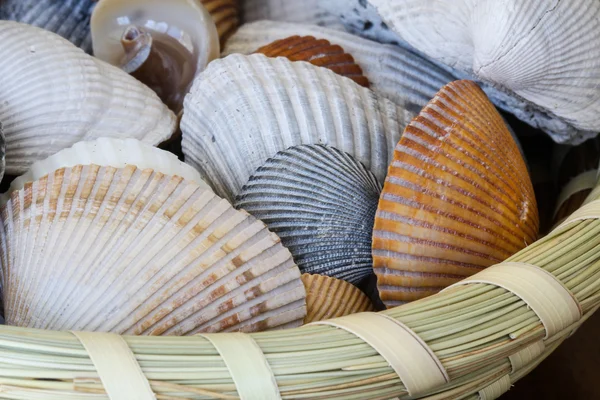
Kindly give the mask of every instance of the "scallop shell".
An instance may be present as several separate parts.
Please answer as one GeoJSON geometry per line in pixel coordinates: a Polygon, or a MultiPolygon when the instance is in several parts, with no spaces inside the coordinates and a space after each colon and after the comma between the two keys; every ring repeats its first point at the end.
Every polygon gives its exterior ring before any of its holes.
{"type": "Polygon", "coordinates": [[[327,68],[340,75],[347,77],[362,86],[369,87],[368,79],[364,76],[361,68],[356,64],[352,55],[345,53],[343,48],[338,45],[333,45],[328,41],[324,39],[317,39],[312,36],[303,36],[301,37],[296,35],[275,41],[260,48],[256,51],[269,57],[285,57],[292,61],[305,61],[315,65],[327,68]]]}
{"type": "Polygon", "coordinates": [[[277,233],[283,243],[291,252],[302,273],[327,275],[356,284],[372,272],[371,241],[375,213],[381,188],[375,177],[365,167],[350,156],[332,147],[317,145],[303,145],[293,147],[279,153],[259,168],[242,189],[235,202],[236,208],[245,210],[265,223],[271,231],[277,233]]]}
{"type": "Polygon", "coordinates": [[[331,28],[343,30],[343,26],[337,17],[327,11],[323,7],[324,0],[307,0],[303,1],[289,0],[242,0],[242,10],[244,23],[262,20],[297,22],[313,25],[326,26],[331,28]]]}
{"type": "Polygon", "coordinates": [[[486,267],[500,262],[536,240],[539,225],[537,207],[533,189],[525,164],[517,147],[499,114],[475,83],[468,81],[456,81],[443,88],[406,129],[396,148],[379,202],[373,236],[373,260],[381,298],[388,307],[430,295],[486,267]]]}
{"type": "Polygon", "coordinates": [[[369,0],[389,27],[404,41],[429,56],[450,66],[491,84],[514,98],[526,100],[538,112],[532,122],[546,130],[558,142],[579,143],[595,135],[600,129],[600,65],[597,61],[600,57],[600,3],[596,0],[577,0],[569,1],[545,0],[529,2],[518,0],[497,1],[493,0],[469,1],[432,1],[425,7],[421,0],[369,0]]]}
{"type": "Polygon", "coordinates": [[[374,308],[367,296],[354,286],[342,280],[337,279],[322,275],[302,274],[302,278],[306,291],[307,314],[304,320],[305,324],[362,312],[374,311],[374,308]]]}
{"type": "MultiPolygon", "coordinates": [[[[181,178],[195,174],[191,167],[178,162],[174,156],[138,142],[114,140],[100,145],[103,153],[112,145],[116,159],[107,163],[118,167],[92,164],[56,168],[64,160],[70,165],[81,147],[90,147],[88,153],[94,153],[94,141],[54,156],[46,165],[54,167],[40,178],[14,190],[1,210],[3,228],[0,232],[0,253],[2,286],[7,323],[12,325],[59,330],[109,331],[123,334],[176,335],[222,331],[252,331],[300,325],[306,313],[305,292],[298,268],[276,235],[268,231],[264,224],[246,213],[236,210],[225,200],[218,197],[205,185],[181,178]]],[[[40,165],[37,175],[44,174],[40,165]]],[[[91,161],[102,160],[100,155],[91,161]]]]}
{"type": "Polygon", "coordinates": [[[323,68],[303,62],[293,62],[283,58],[268,58],[260,53],[248,56],[234,55],[213,62],[196,80],[184,103],[184,113],[181,123],[185,160],[199,170],[204,178],[221,197],[233,199],[257,168],[278,152],[295,145],[306,144],[328,144],[353,156],[373,172],[378,179],[383,180],[394,146],[402,130],[414,114],[348,79],[323,68]]]}
{"type": "Polygon", "coordinates": [[[56,34],[34,27],[14,22],[0,20],[0,115],[6,140],[6,173],[13,175],[23,173],[34,161],[43,159],[82,140],[89,140],[103,136],[136,138],[153,145],[159,144],[170,137],[176,128],[176,118],[150,89],[120,70],[90,56],[56,34]]]}
{"type": "Polygon", "coordinates": [[[98,0],[2,0],[0,3],[0,20],[8,20],[20,22],[39,27],[57,34],[65,38],[88,53],[92,53],[92,44],[89,25],[92,11],[98,0]]]}
{"type": "Polygon", "coordinates": [[[239,24],[239,9],[238,0],[201,0],[201,2],[210,14],[215,22],[220,40],[221,46],[222,48],[227,40],[236,30],[239,24]]]}
{"type": "Polygon", "coordinates": [[[341,46],[348,54],[352,55],[356,63],[360,66],[370,83],[370,88],[374,91],[400,105],[414,104],[420,110],[437,92],[442,87],[455,79],[450,73],[410,51],[397,46],[380,44],[348,33],[326,28],[285,22],[262,21],[243,25],[228,41],[223,54],[241,53],[248,54],[255,52],[258,48],[274,41],[294,35],[310,35],[327,40],[333,44],[341,46]]]}

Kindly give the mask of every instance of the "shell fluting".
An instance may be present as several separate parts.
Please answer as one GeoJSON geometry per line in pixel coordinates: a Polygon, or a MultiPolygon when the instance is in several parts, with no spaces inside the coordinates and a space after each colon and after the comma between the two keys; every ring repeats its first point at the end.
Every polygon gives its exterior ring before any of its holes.
{"type": "Polygon", "coordinates": [[[236,30],[239,24],[239,9],[238,0],[200,0],[212,17],[217,29],[221,44],[222,48],[227,40],[236,30]]]}
{"type": "Polygon", "coordinates": [[[305,292],[298,268],[275,234],[269,232],[263,223],[244,212],[238,211],[206,187],[149,168],[141,169],[129,164],[122,168],[93,165],[80,165],[58,169],[12,193],[9,200],[1,209],[3,228],[0,232],[3,295],[7,324],[45,329],[107,331],[123,334],[176,335],[223,331],[253,331],[300,325],[306,313],[305,292]]]}
{"type": "Polygon", "coordinates": [[[518,148],[499,114],[476,84],[469,81],[456,81],[444,87],[438,94],[407,127],[397,146],[380,199],[373,233],[373,259],[381,298],[388,307],[427,296],[486,267],[504,260],[536,239],[539,224],[536,201],[528,172],[518,148]]]}
{"type": "Polygon", "coordinates": [[[369,87],[369,81],[363,74],[362,69],[356,64],[352,55],[345,53],[343,48],[338,45],[333,45],[328,41],[324,39],[317,39],[312,36],[291,36],[287,38],[278,40],[260,48],[255,52],[263,54],[269,57],[285,57],[292,61],[305,61],[315,65],[327,68],[342,76],[346,76],[362,86],[369,87]]]}
{"type": "Polygon", "coordinates": [[[304,320],[305,324],[362,312],[374,311],[374,308],[367,296],[354,286],[344,281],[326,276],[309,274],[302,274],[302,280],[306,288],[307,314],[304,320]]]}
{"type": "Polygon", "coordinates": [[[348,155],[332,147],[313,145],[294,146],[279,153],[259,168],[242,189],[236,200],[236,208],[245,210],[265,223],[271,231],[277,233],[283,243],[291,252],[302,273],[327,275],[356,284],[372,273],[371,240],[375,213],[381,187],[375,177],[361,164],[348,155]]]}
{"type": "Polygon", "coordinates": [[[296,22],[319,26],[325,26],[342,30],[344,29],[338,18],[326,10],[323,6],[324,0],[309,0],[301,1],[279,0],[244,0],[242,3],[243,22],[246,23],[260,20],[283,21],[296,22]]]}
{"type": "Polygon", "coordinates": [[[152,145],[156,145],[171,137],[176,128],[176,118],[151,90],[124,72],[86,54],[58,35],[38,28],[10,21],[0,21],[0,99],[0,115],[6,140],[6,173],[15,175],[25,172],[32,163],[47,157],[82,140],[89,140],[103,136],[136,138],[152,145]]]}
{"type": "Polygon", "coordinates": [[[289,147],[302,144],[323,144],[335,147],[351,155],[371,170],[380,181],[385,177],[387,166],[400,133],[414,114],[348,79],[327,69],[302,62],[293,62],[281,57],[269,58],[261,54],[247,56],[235,54],[213,62],[196,80],[184,103],[185,110],[181,123],[183,135],[182,146],[186,162],[194,166],[219,195],[232,200],[249,178],[268,158],[289,147]]]}

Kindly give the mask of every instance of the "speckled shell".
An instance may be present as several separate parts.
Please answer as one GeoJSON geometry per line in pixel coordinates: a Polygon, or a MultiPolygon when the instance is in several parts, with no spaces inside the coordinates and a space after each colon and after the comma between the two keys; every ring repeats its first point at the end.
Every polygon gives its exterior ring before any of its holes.
{"type": "Polygon", "coordinates": [[[150,89],[122,71],[90,56],[56,34],[34,27],[14,22],[0,21],[0,116],[6,140],[6,173],[13,175],[24,173],[33,162],[42,159],[81,140],[91,140],[101,136],[137,138],[148,144],[156,145],[171,137],[176,128],[176,118],[150,89]]]}
{"type": "Polygon", "coordinates": [[[342,76],[348,77],[360,85],[365,87],[369,87],[368,79],[364,76],[361,68],[356,64],[352,55],[345,53],[343,48],[338,45],[333,45],[328,41],[324,39],[317,39],[312,36],[298,36],[296,35],[275,41],[259,48],[255,53],[260,53],[270,57],[285,57],[292,61],[305,61],[317,66],[325,67],[342,76]]]}
{"type": "Polygon", "coordinates": [[[184,113],[181,124],[185,160],[199,170],[204,178],[221,197],[233,199],[257,168],[278,152],[299,144],[327,144],[346,152],[365,165],[382,181],[399,135],[414,114],[348,79],[340,76],[327,69],[304,62],[293,62],[281,57],[269,58],[261,54],[247,56],[235,54],[211,63],[205,71],[199,75],[184,102],[184,113]]]}
{"type": "Polygon", "coordinates": [[[238,0],[201,0],[201,2],[210,14],[215,22],[222,47],[228,39],[235,31],[239,24],[239,7],[238,0]]]}
{"type": "Polygon", "coordinates": [[[297,22],[314,25],[331,27],[332,28],[343,30],[343,26],[337,16],[330,13],[323,8],[324,0],[307,0],[303,1],[291,0],[242,0],[243,19],[244,23],[262,20],[297,22]]]}
{"type": "Polygon", "coordinates": [[[388,307],[427,296],[479,271],[483,268],[500,262],[536,240],[539,225],[537,207],[532,185],[522,156],[499,114],[475,83],[468,81],[456,81],[445,86],[411,123],[406,129],[396,148],[379,202],[373,236],[373,259],[381,298],[388,307]]]}
{"type": "Polygon", "coordinates": [[[337,279],[321,275],[302,274],[302,280],[306,289],[307,314],[304,320],[305,324],[362,312],[374,311],[373,306],[367,296],[354,286],[342,280],[337,279]]]}
{"type": "Polygon", "coordinates": [[[380,44],[348,33],[326,28],[294,23],[269,21],[260,21],[243,25],[228,41],[222,54],[242,53],[247,54],[255,52],[258,48],[274,41],[294,35],[311,35],[340,46],[353,57],[369,81],[372,90],[404,107],[411,107],[417,112],[434,96],[441,87],[454,80],[453,76],[446,71],[413,52],[397,46],[380,44]]]}
{"type": "Polygon", "coordinates": [[[92,45],[90,31],[90,20],[93,9],[98,0],[2,0],[0,3],[0,20],[8,20],[20,22],[39,27],[55,33],[65,38],[88,53],[92,53],[92,45]]]}
{"type": "MultiPolygon", "coordinates": [[[[306,313],[305,290],[300,278],[300,271],[276,235],[268,231],[265,225],[245,212],[235,210],[227,201],[216,196],[207,186],[147,167],[141,168],[127,162],[123,167],[101,166],[95,164],[58,168],[12,192],[6,204],[1,208],[0,253],[2,285],[7,324],[45,329],[107,331],[125,334],[160,335],[178,335],[223,331],[253,331],[300,325],[306,313]]],[[[177,164],[176,156],[151,148],[144,160],[155,161],[160,165],[177,164]],[[163,156],[173,161],[162,162],[163,156]]],[[[168,171],[187,173],[189,166],[181,165],[168,171]]],[[[123,149],[124,159],[131,150],[129,145],[123,149]]]]}
{"type": "Polygon", "coordinates": [[[504,97],[505,106],[520,118],[547,131],[558,142],[579,143],[596,135],[600,127],[600,65],[596,62],[600,57],[600,3],[596,0],[577,0],[569,1],[543,0],[526,2],[519,0],[498,1],[494,0],[469,1],[465,0],[453,1],[441,0],[429,1],[425,9],[421,0],[369,0],[367,8],[358,6],[362,1],[333,1],[344,10],[335,15],[357,12],[364,15],[375,8],[391,31],[410,45],[435,59],[498,88],[496,102],[504,97]]]}
{"type": "Polygon", "coordinates": [[[348,155],[332,147],[316,145],[304,145],[293,147],[277,154],[257,170],[242,189],[235,202],[236,208],[245,210],[265,223],[271,231],[277,233],[283,243],[291,252],[301,272],[331,276],[357,284],[372,272],[371,241],[375,213],[381,188],[375,177],[361,164],[348,155]]]}

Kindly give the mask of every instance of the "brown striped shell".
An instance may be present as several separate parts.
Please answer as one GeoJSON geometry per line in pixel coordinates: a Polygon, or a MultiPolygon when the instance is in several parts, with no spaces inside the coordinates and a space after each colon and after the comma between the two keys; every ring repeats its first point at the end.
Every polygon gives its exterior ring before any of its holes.
{"type": "Polygon", "coordinates": [[[200,0],[203,5],[211,15],[215,23],[220,40],[221,47],[223,47],[228,38],[235,32],[239,24],[239,6],[237,0],[200,0]]]}
{"type": "Polygon", "coordinates": [[[292,61],[305,61],[315,65],[327,68],[342,76],[348,77],[364,87],[369,87],[369,81],[363,74],[361,67],[356,63],[352,55],[346,53],[342,47],[331,43],[327,40],[323,39],[317,39],[312,36],[292,36],[287,38],[275,41],[258,49],[255,53],[261,53],[269,57],[285,57],[292,61]]]}
{"type": "Polygon", "coordinates": [[[380,200],[374,228],[373,241],[374,270],[378,277],[378,287],[382,299],[388,307],[427,296],[437,292],[445,287],[507,258],[536,239],[539,223],[536,201],[527,169],[518,148],[500,115],[477,85],[470,81],[457,81],[446,85],[407,127],[396,148],[380,200]]]}
{"type": "Polygon", "coordinates": [[[307,314],[304,320],[304,324],[312,322],[324,320],[365,311],[374,311],[374,307],[368,297],[360,290],[348,282],[334,278],[322,275],[304,273],[301,278],[306,290],[307,314]]]}

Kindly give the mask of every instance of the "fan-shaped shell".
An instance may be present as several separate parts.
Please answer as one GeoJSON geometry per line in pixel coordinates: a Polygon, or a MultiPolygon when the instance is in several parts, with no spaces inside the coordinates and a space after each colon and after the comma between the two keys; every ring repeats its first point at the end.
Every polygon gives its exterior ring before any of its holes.
{"type": "Polygon", "coordinates": [[[342,280],[337,279],[322,275],[302,274],[302,280],[306,290],[307,314],[304,320],[305,324],[362,312],[374,311],[374,308],[367,296],[354,286],[342,280]]]}
{"type": "Polygon", "coordinates": [[[222,48],[227,40],[236,30],[239,24],[239,7],[238,0],[201,0],[203,5],[211,15],[216,25],[222,48]]]}
{"type": "Polygon", "coordinates": [[[369,87],[368,79],[363,75],[362,70],[355,62],[353,56],[347,53],[338,45],[333,45],[328,41],[324,39],[317,39],[312,36],[291,36],[287,38],[278,40],[257,49],[256,53],[260,53],[270,57],[285,57],[292,61],[305,61],[315,65],[327,68],[342,76],[348,77],[360,85],[365,87],[369,87]]]}
{"type": "Polygon", "coordinates": [[[454,80],[454,77],[443,69],[428,61],[411,51],[394,45],[385,45],[355,36],[351,34],[327,28],[295,23],[268,21],[260,21],[243,25],[228,41],[223,53],[227,54],[238,53],[249,54],[255,52],[259,47],[264,46],[274,41],[294,35],[312,35],[319,39],[325,39],[333,44],[341,46],[348,54],[352,55],[355,61],[360,67],[368,80],[372,90],[400,105],[417,105],[419,110],[434,96],[441,87],[454,80]]]}
{"type": "Polygon", "coordinates": [[[234,55],[213,62],[196,80],[184,103],[184,113],[181,124],[183,135],[182,146],[186,161],[198,169],[217,194],[232,200],[258,167],[281,150],[300,144],[327,144],[346,152],[368,167],[378,179],[383,180],[394,144],[413,114],[352,81],[329,70],[303,62],[293,62],[283,58],[268,58],[260,53],[248,56],[234,55]]]}
{"type": "MultiPolygon", "coordinates": [[[[1,276],[7,324],[48,329],[109,331],[129,334],[176,335],[225,330],[253,331],[301,324],[306,312],[305,293],[298,268],[275,234],[269,232],[263,223],[244,212],[235,210],[227,201],[218,197],[205,185],[183,179],[180,175],[193,174],[188,166],[177,163],[174,156],[162,151],[127,142],[114,147],[118,165],[128,158],[127,153],[143,154],[132,162],[143,164],[155,161],[163,171],[129,163],[117,167],[91,164],[59,168],[13,192],[1,211],[3,226],[0,243],[1,276]]],[[[60,165],[59,159],[46,165],[60,165]]]]}
{"type": "Polygon", "coordinates": [[[324,0],[308,0],[304,1],[288,0],[243,0],[242,3],[243,20],[245,23],[260,20],[298,22],[312,25],[325,26],[337,29],[344,29],[337,17],[327,11],[323,7],[324,0]]]}
{"type": "Polygon", "coordinates": [[[120,70],[90,56],[56,34],[34,27],[14,22],[0,21],[0,116],[6,140],[6,173],[17,174],[24,172],[34,161],[43,159],[82,140],[89,140],[103,136],[136,138],[150,144],[156,145],[169,138],[176,129],[176,118],[150,89],[120,70]]]}
{"type": "Polygon", "coordinates": [[[600,57],[600,2],[593,0],[575,0],[570,2],[551,0],[526,2],[518,0],[498,1],[494,0],[466,1],[437,0],[428,2],[426,6],[419,0],[369,0],[392,30],[412,46],[431,57],[459,70],[466,72],[536,106],[540,114],[538,123],[558,141],[580,142],[596,134],[600,127],[600,65],[596,62],[600,57]]]}
{"type": "Polygon", "coordinates": [[[373,174],[350,156],[332,147],[316,145],[294,146],[279,153],[259,168],[242,189],[236,200],[236,208],[245,210],[266,223],[270,231],[277,233],[283,243],[291,252],[302,273],[327,275],[356,284],[372,272],[371,241],[374,217],[381,188],[373,174]]]}
{"type": "Polygon", "coordinates": [[[75,46],[80,47],[87,53],[92,53],[92,45],[89,25],[92,11],[98,0],[2,0],[0,3],[0,20],[8,20],[20,22],[39,27],[57,34],[72,42],[75,46]]]}
{"type": "Polygon", "coordinates": [[[379,202],[373,236],[374,269],[378,277],[378,287],[382,299],[387,306],[424,297],[477,272],[483,268],[502,261],[535,240],[539,224],[535,197],[526,167],[519,151],[501,117],[477,85],[469,81],[456,81],[444,87],[438,94],[407,127],[397,146],[379,202]]]}

